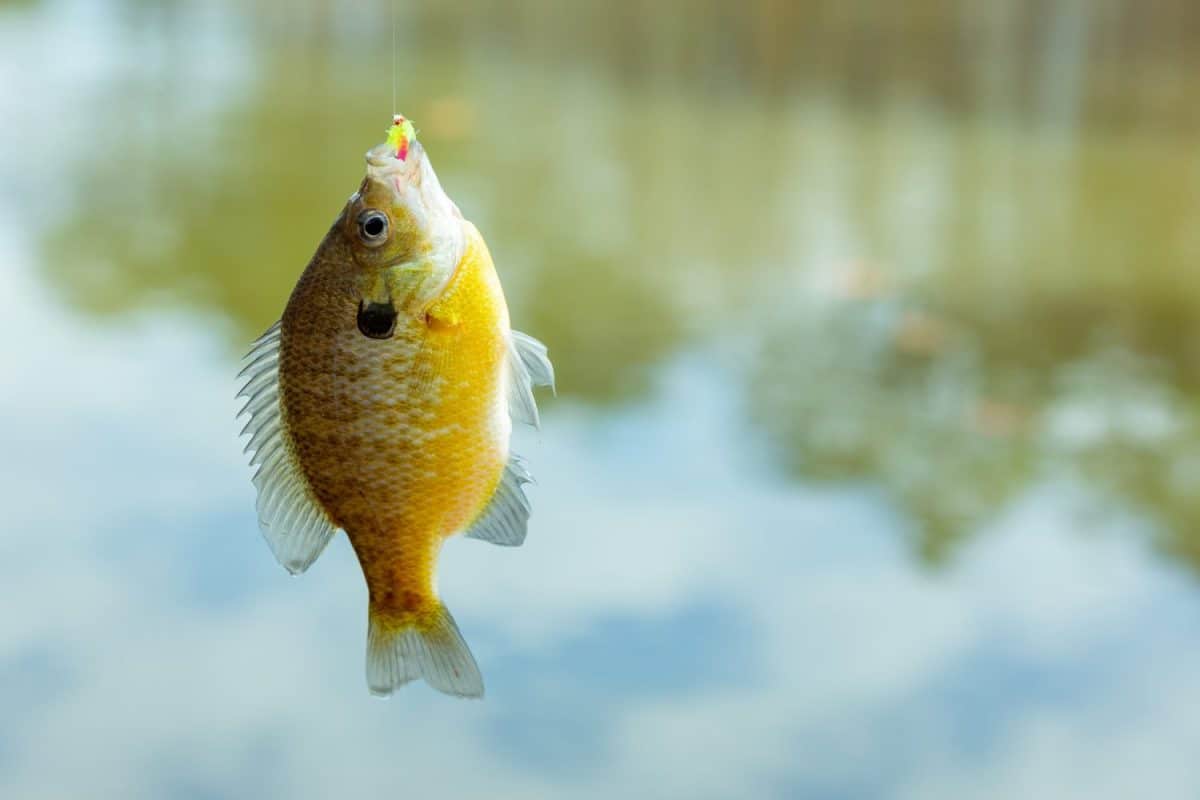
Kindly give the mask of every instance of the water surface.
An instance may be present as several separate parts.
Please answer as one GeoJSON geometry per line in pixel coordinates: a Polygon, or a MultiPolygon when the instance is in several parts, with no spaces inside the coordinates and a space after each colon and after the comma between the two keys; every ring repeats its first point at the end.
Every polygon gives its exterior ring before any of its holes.
{"type": "Polygon", "coordinates": [[[364,689],[365,591],[344,537],[301,579],[288,579],[260,539],[235,417],[236,363],[251,339],[276,319],[299,272],[352,189],[392,109],[387,4],[65,1],[0,6],[0,175],[0,500],[0,797],[318,797],[405,793],[496,797],[1189,798],[1200,788],[1200,406],[1200,155],[1200,13],[1183,4],[915,2],[892,10],[868,4],[400,3],[398,104],[417,122],[446,189],[489,239],[518,326],[551,345],[560,394],[543,402],[543,430],[517,439],[539,479],[528,543],[514,552],[462,540],[447,545],[439,584],[486,673],[485,703],[452,702],[419,685],[381,702],[364,689]]]}

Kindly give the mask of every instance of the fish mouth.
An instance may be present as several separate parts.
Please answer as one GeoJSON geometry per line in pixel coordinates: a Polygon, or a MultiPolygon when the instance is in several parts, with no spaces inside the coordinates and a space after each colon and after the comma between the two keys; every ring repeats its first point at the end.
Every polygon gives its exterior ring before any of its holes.
{"type": "Polygon", "coordinates": [[[366,154],[366,158],[369,174],[376,178],[395,177],[414,179],[420,175],[420,163],[424,156],[424,151],[420,142],[413,140],[410,145],[405,159],[398,158],[395,150],[386,143],[380,144],[370,149],[366,154]]]}

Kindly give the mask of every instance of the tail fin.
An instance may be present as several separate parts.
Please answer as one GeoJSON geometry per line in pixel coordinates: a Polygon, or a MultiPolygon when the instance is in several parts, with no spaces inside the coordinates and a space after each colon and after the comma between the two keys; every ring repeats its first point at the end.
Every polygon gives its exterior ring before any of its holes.
{"type": "Polygon", "coordinates": [[[390,619],[371,610],[370,614],[366,668],[368,686],[374,695],[388,696],[397,688],[417,678],[422,678],[434,689],[450,695],[475,698],[483,696],[484,688],[479,669],[453,618],[445,606],[438,602],[435,609],[403,621],[390,619]]]}

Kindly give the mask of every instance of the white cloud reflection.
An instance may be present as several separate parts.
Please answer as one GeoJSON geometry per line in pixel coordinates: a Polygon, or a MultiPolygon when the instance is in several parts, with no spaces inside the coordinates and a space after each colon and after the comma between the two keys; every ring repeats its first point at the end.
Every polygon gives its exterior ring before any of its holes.
{"type": "MultiPolygon", "coordinates": [[[[1045,485],[1024,495],[944,573],[923,573],[903,548],[906,524],[871,490],[782,484],[759,460],[761,449],[739,425],[738,400],[719,368],[699,357],[676,363],[653,402],[615,415],[548,402],[544,433],[520,439],[539,479],[530,541],[516,552],[464,541],[450,543],[440,585],[483,666],[490,696],[482,703],[455,702],[415,685],[386,702],[369,697],[362,676],[366,596],[348,545],[340,538],[303,579],[288,579],[257,535],[249,473],[235,436],[234,366],[213,320],[172,311],[100,326],[80,321],[33,279],[33,258],[14,227],[0,227],[0,503],[0,798],[179,798],[415,796],[563,797],[1114,798],[1191,798],[1200,784],[1200,658],[1194,646],[1200,602],[1191,581],[1145,555],[1131,519],[1091,520],[1071,487],[1045,485]]],[[[0,163],[0,200],[54,202],[38,192],[45,176],[27,165],[54,155],[67,137],[63,113],[79,101],[99,109],[89,77],[170,61],[174,53],[115,29],[96,3],[73,2],[0,28],[0,112],[23,123],[0,130],[7,149],[28,156],[0,163]],[[44,46],[73,58],[39,58],[44,46]]],[[[251,59],[234,32],[211,20],[192,38],[185,121],[198,122],[226,103],[251,59]]],[[[847,254],[845,229],[802,230],[804,247],[833,265],[847,254]]],[[[936,173],[895,206],[926,217],[943,179],[936,173]]],[[[839,176],[830,171],[796,201],[841,202],[839,176]]],[[[821,153],[845,146],[827,119],[810,123],[821,153]]],[[[932,239],[898,236],[913,263],[932,239]]]]}
{"type": "Polygon", "coordinates": [[[255,528],[248,474],[234,437],[233,364],[207,319],[154,314],[104,328],[78,321],[32,280],[19,240],[0,238],[0,333],[6,343],[0,390],[4,531],[0,548],[0,791],[4,797],[317,797],[407,793],[491,797],[772,796],[938,798],[1187,796],[1200,782],[1195,746],[1200,742],[1200,660],[1193,648],[1198,597],[1187,579],[1145,556],[1126,519],[1088,520],[1069,487],[1045,486],[1026,495],[946,573],[925,575],[902,549],[904,523],[867,490],[804,487],[777,481],[756,462],[717,367],[687,358],[665,377],[656,401],[614,416],[549,403],[544,433],[522,439],[540,480],[529,543],[515,552],[461,540],[446,548],[441,588],[482,661],[491,694],[484,703],[457,703],[415,686],[386,703],[369,697],[363,684],[364,591],[347,544],[340,539],[305,578],[293,581],[274,565],[255,528]]]}

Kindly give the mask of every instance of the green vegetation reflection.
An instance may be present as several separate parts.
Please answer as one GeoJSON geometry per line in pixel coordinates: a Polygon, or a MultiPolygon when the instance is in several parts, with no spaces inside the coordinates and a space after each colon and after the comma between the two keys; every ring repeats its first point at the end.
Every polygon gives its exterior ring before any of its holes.
{"type": "MultiPolygon", "coordinates": [[[[1160,549],[1200,570],[1200,507],[1196,364],[1200,362],[1200,159],[1197,155],[1200,12],[1177,8],[1168,19],[1127,0],[1105,15],[1080,2],[965,16],[958,2],[918,2],[862,17],[825,3],[752,3],[740,14],[682,12],[680,5],[579,4],[572,16],[558,3],[483,4],[461,25],[456,2],[407,10],[400,53],[401,109],[416,120],[448,190],[488,237],[520,325],[551,344],[564,396],[597,405],[634,401],[650,392],[656,368],[683,351],[732,341],[750,424],[767,433],[785,470],[807,480],[870,480],[912,516],[916,550],[936,564],[1037,479],[1077,482],[1096,506],[1134,510],[1149,520],[1160,549]],[[1124,11],[1140,14],[1137,27],[1122,26],[1124,11]]],[[[390,110],[389,43],[374,24],[385,6],[314,3],[289,16],[264,3],[228,8],[249,57],[246,72],[206,115],[195,113],[187,71],[166,69],[114,88],[103,100],[106,157],[75,164],[76,212],[45,241],[49,280],[77,307],[102,316],[171,303],[232,319],[234,351],[274,320],[300,270],[361,174],[361,155],[381,134],[390,110]]],[[[173,13],[127,6],[129,24],[172,45],[192,33],[173,13]]]]}

